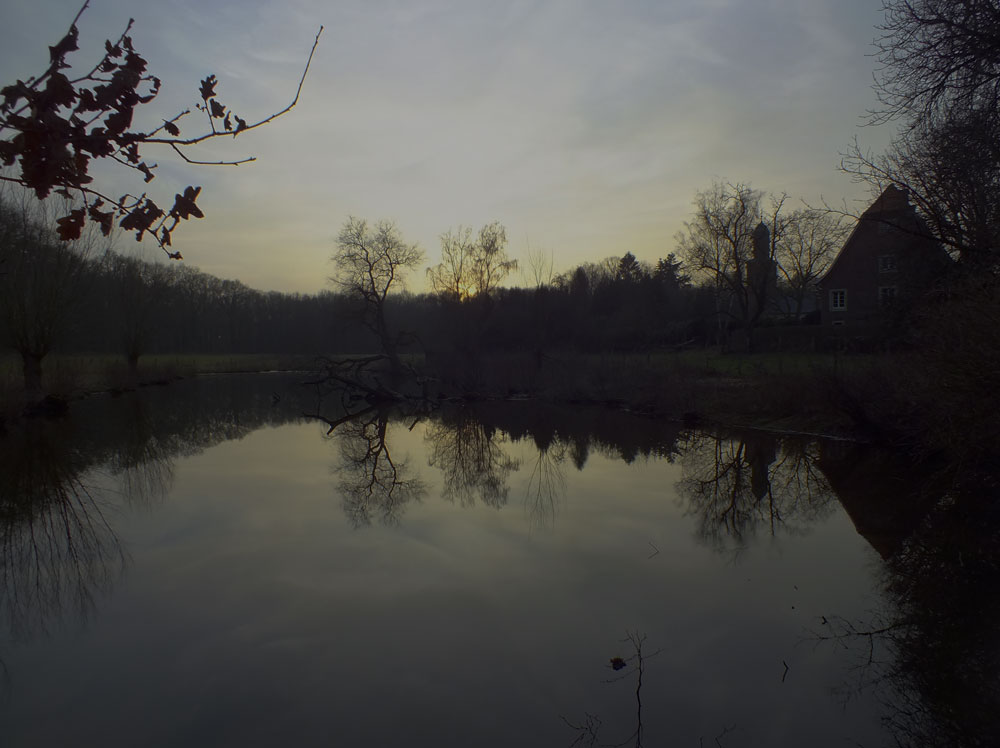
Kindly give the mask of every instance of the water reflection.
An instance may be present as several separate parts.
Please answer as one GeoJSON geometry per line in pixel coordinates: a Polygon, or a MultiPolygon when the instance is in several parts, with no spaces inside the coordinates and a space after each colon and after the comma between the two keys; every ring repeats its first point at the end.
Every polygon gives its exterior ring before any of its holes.
{"type": "Polygon", "coordinates": [[[626,638],[619,643],[628,646],[632,651],[628,657],[615,656],[610,658],[607,667],[611,674],[603,680],[603,684],[616,684],[623,681],[634,681],[634,699],[635,703],[634,728],[629,736],[613,743],[604,741],[601,734],[606,725],[597,713],[585,712],[584,717],[575,722],[561,715],[562,721],[576,734],[570,746],[613,746],[620,748],[629,745],[635,748],[643,748],[644,731],[642,694],[643,678],[648,660],[656,657],[662,653],[662,649],[643,651],[648,636],[637,631],[626,631],[626,638]],[[625,672],[619,675],[620,670],[625,672]]]}
{"type": "MultiPolygon", "coordinates": [[[[619,482],[607,488],[608,496],[586,498],[604,510],[643,476],[643,463],[676,463],[665,474],[677,477],[677,497],[690,522],[675,525],[707,547],[738,554],[761,540],[805,535],[837,515],[846,527],[847,517],[877,553],[870,554],[884,591],[878,611],[869,618],[843,618],[833,609],[813,626],[830,646],[845,646],[857,659],[843,687],[881,697],[890,734],[901,745],[1000,745],[998,673],[1000,669],[1000,511],[987,478],[961,488],[938,485],[916,466],[902,465],[865,447],[752,434],[715,435],[691,432],[681,426],[602,409],[546,409],[534,404],[489,403],[481,406],[408,413],[369,408],[329,419],[331,451],[338,457],[333,485],[341,505],[329,504],[329,477],[323,474],[323,504],[342,526],[341,508],[352,527],[403,524],[441,496],[456,508],[484,506],[512,515],[522,529],[547,528],[531,545],[583,564],[558,532],[566,526],[598,546],[614,521],[596,512],[580,523],[582,484],[612,473],[619,482]]],[[[118,517],[137,508],[154,513],[168,507],[180,458],[263,428],[296,421],[304,411],[276,379],[233,378],[191,381],[180,386],[80,404],[70,422],[18,426],[0,438],[0,605],[6,627],[22,640],[66,618],[91,616],[122,574],[128,554],[116,529],[118,517]]],[[[621,530],[600,562],[619,563],[618,539],[646,532],[646,515],[635,520],[622,516],[621,530]]],[[[621,565],[648,585],[665,581],[656,571],[674,557],[665,544],[663,554],[639,567],[621,565]]],[[[408,534],[345,531],[362,549],[378,542],[406,542],[408,534]]],[[[607,717],[606,736],[627,734],[632,724],[614,712],[607,717]]],[[[539,564],[554,589],[574,575],[559,578],[560,564],[539,564]]],[[[432,580],[447,579],[449,555],[442,554],[432,580]]],[[[454,601],[435,587],[434,605],[447,609],[454,601]]],[[[631,583],[615,566],[612,593],[631,583]]],[[[587,726],[579,711],[565,711],[573,726],[587,726]]],[[[648,586],[637,591],[639,609],[649,603],[648,586]]],[[[652,608],[643,626],[663,618],[652,608]]],[[[593,700],[580,700],[580,709],[594,708],[593,700]]],[[[675,485],[663,485],[663,496],[670,496],[675,485]]],[[[526,567],[510,567],[524,580],[526,567]]]]}
{"type": "Polygon", "coordinates": [[[431,450],[429,464],[442,470],[445,497],[463,506],[472,506],[477,500],[499,509],[508,502],[510,476],[524,468],[527,474],[523,492],[523,503],[530,528],[554,529],[559,508],[567,491],[566,469],[570,463],[579,471],[584,470],[591,452],[632,465],[639,458],[672,460],[676,457],[681,429],[676,424],[635,417],[620,411],[602,408],[540,407],[536,404],[493,402],[443,410],[426,432],[431,450]],[[516,448],[521,456],[513,457],[508,453],[516,448]]]}
{"type": "Polygon", "coordinates": [[[720,437],[705,433],[692,433],[683,442],[680,450],[684,476],[678,486],[680,496],[687,501],[688,513],[698,519],[697,535],[702,541],[719,550],[738,554],[761,532],[773,537],[779,533],[800,534],[833,512],[836,498],[828,479],[819,466],[820,444],[796,439],[783,439],[759,433],[737,437],[720,437]]]}
{"type": "Polygon", "coordinates": [[[49,624],[68,615],[84,617],[91,612],[97,599],[107,592],[124,567],[125,553],[108,519],[109,506],[99,489],[84,482],[91,466],[86,455],[75,449],[56,424],[34,422],[0,441],[0,609],[6,613],[6,624],[16,640],[47,629],[49,624]]]}
{"type": "Polygon", "coordinates": [[[855,659],[844,682],[835,686],[846,702],[873,691],[884,704],[884,721],[895,743],[901,746],[991,746],[1000,744],[1000,545],[1000,512],[990,480],[964,481],[961,490],[926,468],[891,459],[889,455],[846,442],[807,442],[756,435],[728,439],[693,433],[681,446],[685,475],[679,486],[691,513],[698,518],[698,537],[713,547],[738,553],[757,536],[805,532],[842,505],[858,531],[884,561],[879,571],[885,595],[877,609],[865,620],[851,620],[829,610],[815,626],[814,638],[848,647],[855,659]]]}
{"type": "Polygon", "coordinates": [[[150,508],[163,501],[172,487],[176,457],[194,454],[220,442],[243,436],[265,425],[275,425],[299,418],[300,409],[293,398],[280,408],[272,396],[274,388],[287,389],[294,379],[204,378],[118,398],[100,397],[74,404],[70,418],[56,422],[31,419],[0,432],[0,609],[12,638],[29,639],[61,621],[86,619],[125,570],[127,553],[115,529],[115,518],[128,508],[150,508]]]}
{"type": "Polygon", "coordinates": [[[143,399],[133,397],[122,403],[121,414],[122,440],[117,449],[112,450],[107,465],[112,475],[117,478],[125,501],[131,506],[151,506],[164,500],[173,484],[174,472],[174,454],[169,441],[156,431],[156,423],[147,402],[143,399]]]}
{"type": "Polygon", "coordinates": [[[473,506],[477,500],[488,506],[499,509],[507,503],[509,491],[508,481],[510,474],[521,466],[504,451],[508,438],[494,426],[480,420],[469,410],[461,409],[443,413],[437,421],[428,426],[424,436],[429,448],[428,464],[439,469],[443,477],[443,498],[464,507],[473,506]]]}
{"type": "MultiPolygon", "coordinates": [[[[963,487],[938,494],[930,489],[914,497],[890,495],[883,498],[881,512],[905,516],[906,508],[921,507],[913,532],[896,543],[882,570],[885,598],[882,606],[868,618],[858,621],[831,615],[816,632],[817,638],[848,647],[854,658],[852,675],[841,688],[846,699],[873,691],[885,705],[885,722],[899,746],[994,746],[1000,743],[1000,575],[1000,510],[994,497],[979,484],[973,490],[963,487]],[[936,493],[931,509],[925,512],[927,504],[936,493]]],[[[884,547],[884,536],[879,533],[880,546],[884,547]]]]}
{"type": "Polygon", "coordinates": [[[397,524],[404,510],[411,502],[420,501],[427,491],[424,483],[413,474],[406,458],[393,457],[388,438],[390,414],[387,408],[370,407],[358,413],[345,416],[336,421],[327,421],[331,426],[326,435],[339,441],[341,453],[341,463],[337,471],[340,478],[338,488],[346,515],[354,527],[368,526],[375,520],[386,525],[397,524]]]}
{"type": "Polygon", "coordinates": [[[553,530],[558,507],[566,492],[566,479],[563,466],[568,453],[567,443],[554,441],[537,446],[537,455],[527,482],[525,505],[531,526],[553,530]]]}

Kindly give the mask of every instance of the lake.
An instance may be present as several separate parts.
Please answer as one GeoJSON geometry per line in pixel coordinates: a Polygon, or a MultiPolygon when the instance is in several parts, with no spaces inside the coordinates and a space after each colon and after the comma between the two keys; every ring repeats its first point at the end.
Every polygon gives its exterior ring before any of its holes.
{"type": "Polygon", "coordinates": [[[995,745],[1000,651],[995,503],[956,494],[920,468],[861,445],[760,434],[710,433],[609,409],[503,402],[399,412],[320,400],[293,374],[201,377],[114,398],[101,396],[74,403],[70,419],[12,427],[0,440],[0,740],[4,746],[271,746],[275,745],[482,746],[764,746],[995,745]]]}

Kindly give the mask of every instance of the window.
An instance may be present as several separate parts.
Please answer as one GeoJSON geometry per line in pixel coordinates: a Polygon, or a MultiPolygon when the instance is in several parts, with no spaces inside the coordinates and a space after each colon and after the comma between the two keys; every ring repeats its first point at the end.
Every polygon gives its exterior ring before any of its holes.
{"type": "Polygon", "coordinates": [[[896,259],[895,255],[880,255],[878,258],[878,270],[880,273],[891,272],[895,272],[897,269],[896,259]]]}
{"type": "Polygon", "coordinates": [[[897,289],[896,286],[883,286],[878,288],[878,295],[879,305],[883,307],[891,305],[894,301],[896,297],[896,293],[897,289]]]}
{"type": "Polygon", "coordinates": [[[847,295],[846,289],[830,290],[830,311],[846,311],[847,305],[846,301],[847,295]]]}
{"type": "Polygon", "coordinates": [[[844,326],[844,320],[834,320],[832,323],[833,326],[844,326]]]}

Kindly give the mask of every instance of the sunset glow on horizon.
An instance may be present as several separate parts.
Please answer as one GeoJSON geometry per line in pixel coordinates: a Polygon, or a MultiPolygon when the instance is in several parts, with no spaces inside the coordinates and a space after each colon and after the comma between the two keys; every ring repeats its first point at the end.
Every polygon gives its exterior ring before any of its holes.
{"type": "MultiPolygon", "coordinates": [[[[827,0],[681,0],[611,4],[595,2],[361,2],[212,2],[126,3],[121,0],[94,0],[80,19],[80,50],[69,57],[80,69],[95,64],[106,38],[116,39],[132,15],[134,45],[164,85],[158,99],[144,109],[150,124],[194,105],[202,77],[217,74],[219,98],[247,120],[260,120],[290,102],[318,28],[325,25],[298,107],[259,131],[213,143],[196,154],[208,160],[258,158],[243,167],[187,165],[168,150],[143,154],[159,164],[149,194],[166,202],[188,184],[204,186],[199,202],[207,217],[180,226],[174,243],[191,266],[265,290],[312,293],[326,288],[334,239],[348,216],[395,221],[406,240],[419,243],[430,266],[439,262],[440,234],[457,227],[503,222],[509,239],[508,253],[523,262],[528,251],[551,254],[555,272],[629,251],[649,263],[672,252],[696,193],[717,179],[738,181],[813,204],[866,201],[867,191],[838,170],[840,154],[855,138],[878,151],[892,133],[887,127],[858,129],[875,100],[870,86],[875,62],[869,55],[878,4],[827,0]]],[[[62,38],[81,0],[5,1],[0,42],[2,85],[45,71],[49,46],[62,38]]],[[[118,250],[156,258],[156,246],[139,247],[124,234],[118,250]]],[[[142,178],[126,175],[112,192],[142,192],[142,178]]],[[[194,135],[203,124],[194,112],[181,123],[194,135]]],[[[425,278],[420,273],[409,279],[412,290],[424,290],[425,278]]],[[[121,174],[101,167],[96,176],[121,174]]]]}

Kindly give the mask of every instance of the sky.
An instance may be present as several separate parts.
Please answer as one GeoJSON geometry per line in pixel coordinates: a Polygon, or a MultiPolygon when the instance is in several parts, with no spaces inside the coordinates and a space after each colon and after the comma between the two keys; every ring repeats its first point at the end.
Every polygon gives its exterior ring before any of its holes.
{"type": "MultiPolygon", "coordinates": [[[[822,201],[862,208],[869,191],[839,171],[840,155],[857,137],[867,148],[883,149],[892,132],[863,125],[865,112],[874,106],[872,41],[880,16],[878,0],[287,0],[93,0],[79,22],[81,50],[69,59],[81,67],[96,63],[106,38],[116,38],[133,16],[133,43],[164,87],[134,124],[147,127],[196,103],[200,79],[215,73],[219,99],[248,121],[259,120],[290,103],[319,26],[325,26],[299,102],[290,113],[255,132],[215,141],[190,155],[206,160],[258,159],[244,166],[191,166],[165,150],[143,152],[159,165],[151,185],[119,169],[101,169],[97,177],[115,185],[112,193],[143,191],[167,206],[187,184],[203,186],[198,203],[207,216],[178,228],[173,241],[189,265],[264,290],[313,293],[328,287],[336,236],[348,217],[394,221],[405,239],[422,247],[426,262],[408,281],[412,291],[426,290],[424,268],[440,262],[440,235],[450,229],[499,221],[507,228],[508,253],[526,267],[529,252],[551,257],[556,273],[629,251],[651,264],[676,248],[676,236],[690,216],[695,195],[716,180],[747,183],[769,192],[789,194],[793,207],[822,201]]],[[[63,36],[83,0],[0,0],[0,86],[45,71],[49,47],[63,36]]],[[[151,258],[163,253],[124,236],[118,249],[151,258]]],[[[203,121],[189,116],[181,134],[201,134],[203,121]]]]}

